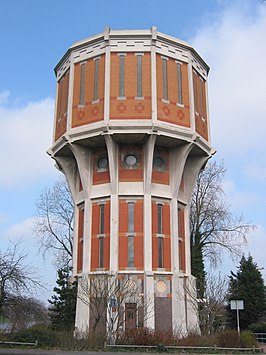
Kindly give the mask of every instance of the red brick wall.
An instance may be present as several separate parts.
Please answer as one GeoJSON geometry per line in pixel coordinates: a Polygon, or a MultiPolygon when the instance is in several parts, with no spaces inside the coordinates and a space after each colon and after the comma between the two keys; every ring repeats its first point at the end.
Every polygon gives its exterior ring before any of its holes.
{"type": "Polygon", "coordinates": [[[72,119],[72,127],[76,127],[78,126],[103,120],[104,114],[104,81],[105,59],[105,55],[101,55],[99,60],[98,83],[98,90],[99,102],[93,104],[94,96],[94,76],[95,72],[94,70],[95,62],[92,58],[87,60],[85,66],[84,91],[84,100],[85,104],[84,107],[79,107],[80,91],[81,69],[80,63],[75,64],[74,73],[74,89],[73,96],[72,119]]]}
{"type": "MultiPolygon", "coordinates": [[[[163,268],[167,271],[171,271],[171,249],[170,226],[170,207],[169,203],[164,202],[163,205],[162,212],[163,218],[162,216],[163,251],[163,268]]],[[[153,270],[158,270],[158,235],[157,237],[158,231],[158,207],[156,201],[152,201],[152,264],[153,270]]]]}
{"type": "Polygon", "coordinates": [[[109,163],[107,167],[108,168],[101,170],[102,169],[98,169],[98,161],[100,158],[105,156],[108,157],[107,150],[105,149],[98,149],[94,151],[93,158],[93,185],[101,184],[110,182],[110,176],[109,167],[109,163]]]}
{"type": "Polygon", "coordinates": [[[185,225],[184,210],[183,208],[179,208],[178,211],[179,230],[179,269],[184,272],[186,272],[186,267],[185,248],[185,225]]]}
{"type": "MultiPolygon", "coordinates": [[[[92,205],[92,223],[91,246],[91,270],[96,271],[99,267],[99,240],[98,236],[100,231],[100,203],[95,201],[92,205]]],[[[104,248],[103,265],[103,269],[109,270],[110,260],[110,201],[105,201],[104,214],[104,248]]]]}
{"type": "Polygon", "coordinates": [[[168,99],[169,103],[161,102],[164,97],[163,92],[163,62],[161,55],[157,54],[156,62],[157,84],[157,110],[158,120],[160,120],[171,123],[176,124],[181,126],[190,127],[190,118],[188,86],[188,69],[186,63],[182,63],[181,67],[182,77],[182,88],[183,106],[177,106],[178,96],[177,68],[177,64],[174,59],[168,57],[167,64],[168,90],[168,99]]]}
{"type": "Polygon", "coordinates": [[[137,93],[137,56],[133,53],[126,53],[124,61],[124,91],[126,99],[124,100],[118,100],[119,94],[119,66],[120,56],[116,53],[111,53],[111,84],[110,93],[111,91],[110,100],[110,119],[151,119],[151,72],[150,53],[145,53],[142,57],[142,92],[144,99],[140,100],[136,99],[137,93]]]}
{"type": "Polygon", "coordinates": [[[169,185],[169,178],[170,180],[169,173],[169,152],[167,149],[161,148],[157,148],[154,153],[154,158],[156,158],[158,156],[163,158],[165,162],[165,166],[163,170],[158,169],[154,166],[153,165],[152,178],[152,182],[162,184],[169,185]]]}
{"type": "MultiPolygon", "coordinates": [[[[124,199],[120,199],[119,204],[119,236],[118,259],[118,266],[119,270],[125,270],[128,266],[128,202],[124,199]]],[[[134,262],[134,266],[136,270],[143,270],[144,266],[143,245],[143,200],[135,200],[134,203],[134,262]]]]}
{"type": "Polygon", "coordinates": [[[84,229],[84,208],[83,206],[79,208],[78,213],[78,244],[77,263],[77,270],[78,272],[82,272],[83,268],[83,247],[84,229]]]}
{"type": "Polygon", "coordinates": [[[65,75],[61,78],[58,84],[57,106],[56,116],[55,135],[55,141],[59,138],[66,132],[67,122],[68,99],[69,85],[69,71],[67,71],[65,75]]]}
{"type": "Polygon", "coordinates": [[[143,148],[142,146],[132,145],[121,145],[119,148],[119,181],[122,182],[139,181],[143,181],[143,148]],[[126,165],[124,161],[124,159],[128,154],[133,154],[137,157],[138,161],[137,166],[131,168],[126,165]]]}
{"type": "Polygon", "coordinates": [[[195,116],[195,124],[196,130],[201,136],[207,140],[208,140],[208,134],[207,115],[206,110],[207,112],[206,103],[206,84],[205,80],[201,78],[199,74],[194,71],[193,72],[193,81],[194,85],[193,86],[194,94],[195,116]]]}

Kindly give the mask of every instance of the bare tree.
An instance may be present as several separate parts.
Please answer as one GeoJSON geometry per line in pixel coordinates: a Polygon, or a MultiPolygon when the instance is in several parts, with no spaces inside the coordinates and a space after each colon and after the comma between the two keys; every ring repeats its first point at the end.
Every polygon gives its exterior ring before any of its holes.
{"type": "Polygon", "coordinates": [[[246,234],[255,228],[255,226],[246,221],[242,215],[238,216],[233,214],[226,199],[222,184],[226,170],[223,163],[219,164],[215,162],[209,164],[207,168],[200,173],[196,181],[195,187],[192,196],[190,211],[191,250],[192,273],[197,279],[197,286],[200,297],[202,297],[204,290],[204,259],[208,259],[213,266],[217,266],[221,259],[222,251],[228,251],[232,258],[240,256],[242,247],[246,242],[246,234]]]}
{"type": "Polygon", "coordinates": [[[44,256],[48,252],[52,252],[55,258],[55,263],[60,267],[68,265],[72,259],[73,249],[73,228],[74,208],[73,201],[64,176],[61,176],[51,188],[46,188],[40,195],[36,203],[37,211],[37,216],[35,221],[34,230],[41,250],[44,256]]]}
{"type": "Polygon", "coordinates": [[[9,295],[8,303],[5,307],[4,312],[5,316],[8,320],[10,327],[9,331],[12,332],[21,330],[32,325],[41,324],[48,324],[49,320],[47,312],[47,309],[42,302],[32,297],[26,297],[14,295],[9,295]]]}
{"type": "Polygon", "coordinates": [[[133,276],[123,275],[114,276],[112,275],[93,275],[84,277],[79,280],[78,297],[85,304],[90,308],[90,331],[104,331],[108,330],[108,338],[111,343],[115,343],[118,339],[120,333],[124,331],[126,319],[126,304],[128,303],[136,305],[136,309],[130,312],[137,312],[138,323],[138,327],[142,327],[145,319],[147,319],[151,314],[151,308],[148,301],[143,299],[143,283],[137,278],[133,276]]]}
{"type": "Polygon", "coordinates": [[[40,281],[35,268],[29,263],[27,263],[27,258],[28,256],[22,248],[21,250],[21,246],[22,240],[14,244],[5,251],[3,253],[0,249],[0,317],[3,311],[3,307],[8,304],[12,295],[21,296],[31,292],[37,288],[44,288],[43,284],[40,281]]]}
{"type": "Polygon", "coordinates": [[[221,329],[225,322],[226,318],[226,312],[225,308],[228,286],[228,281],[226,277],[222,277],[220,272],[218,276],[206,274],[204,298],[197,298],[196,285],[194,281],[188,284],[184,284],[185,293],[189,301],[192,308],[199,318],[199,324],[202,334],[206,335],[208,334],[212,334],[221,329]]]}

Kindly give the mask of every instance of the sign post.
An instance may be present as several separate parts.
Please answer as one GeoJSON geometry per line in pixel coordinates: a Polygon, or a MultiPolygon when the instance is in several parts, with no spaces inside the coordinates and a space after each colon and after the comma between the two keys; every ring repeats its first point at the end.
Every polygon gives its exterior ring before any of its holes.
{"type": "Polygon", "coordinates": [[[242,300],[231,300],[230,302],[230,306],[231,310],[236,310],[237,316],[237,328],[238,334],[240,334],[240,330],[239,315],[239,310],[243,310],[244,308],[244,301],[242,300]]]}

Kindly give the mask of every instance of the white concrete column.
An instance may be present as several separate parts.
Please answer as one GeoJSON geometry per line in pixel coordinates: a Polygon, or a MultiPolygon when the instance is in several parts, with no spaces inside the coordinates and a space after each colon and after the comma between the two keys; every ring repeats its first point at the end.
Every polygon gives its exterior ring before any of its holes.
{"type": "Polygon", "coordinates": [[[105,77],[104,90],[104,122],[107,126],[108,125],[110,116],[110,42],[109,38],[110,28],[106,27],[105,30],[104,34],[105,46],[105,72],[104,79],[105,77]]]}
{"type": "Polygon", "coordinates": [[[78,281],[78,293],[76,310],[75,327],[75,335],[78,337],[83,335],[89,331],[89,315],[90,311],[89,306],[86,302],[83,301],[83,297],[86,295],[83,296],[83,288],[81,285],[80,278],[78,281]]]}
{"type": "Polygon", "coordinates": [[[67,130],[68,132],[71,128],[72,124],[72,114],[73,100],[74,82],[74,70],[75,66],[74,65],[74,56],[72,51],[70,58],[70,62],[71,62],[69,70],[69,82],[68,101],[67,120],[67,130]]]}
{"type": "Polygon", "coordinates": [[[178,253],[179,246],[179,242],[178,238],[179,234],[178,225],[178,205],[177,200],[178,199],[174,198],[171,201],[170,206],[171,226],[171,259],[172,271],[174,274],[179,273],[179,251],[178,253]]]}
{"type": "Polygon", "coordinates": [[[193,67],[191,63],[192,59],[190,54],[190,58],[188,66],[188,81],[189,97],[190,115],[190,123],[192,131],[195,131],[195,112],[194,99],[193,80],[193,67]]]}
{"type": "Polygon", "coordinates": [[[110,272],[115,273],[118,271],[118,235],[119,229],[118,231],[119,211],[119,202],[118,195],[116,194],[112,194],[110,200],[110,272]]]}
{"type": "Polygon", "coordinates": [[[92,213],[92,205],[91,201],[88,197],[85,201],[84,206],[84,225],[83,246],[83,273],[87,274],[90,270],[91,260],[91,233],[92,213]]]}
{"type": "Polygon", "coordinates": [[[154,125],[157,121],[157,89],[156,68],[156,49],[157,31],[156,27],[153,26],[151,29],[151,35],[152,33],[151,40],[151,95],[152,115],[152,121],[154,125]]]}

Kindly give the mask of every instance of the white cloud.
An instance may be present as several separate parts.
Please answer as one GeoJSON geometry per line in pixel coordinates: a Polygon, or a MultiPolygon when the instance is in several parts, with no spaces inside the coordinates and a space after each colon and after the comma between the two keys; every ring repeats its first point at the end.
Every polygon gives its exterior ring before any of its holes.
{"type": "MultiPolygon", "coordinates": [[[[53,160],[45,153],[51,144],[52,140],[54,104],[54,100],[48,98],[38,102],[29,103],[25,107],[17,108],[11,108],[4,106],[0,106],[0,117],[1,129],[0,152],[1,150],[0,161],[1,170],[0,179],[0,186],[4,187],[18,185],[24,185],[36,180],[41,176],[45,177],[54,174],[53,160]]],[[[4,97],[6,93],[2,93],[0,96],[4,97]]]]}
{"type": "Polygon", "coordinates": [[[264,136],[266,128],[266,102],[265,98],[266,88],[266,67],[263,62],[266,57],[265,35],[266,31],[266,6],[254,4],[254,1],[236,1],[228,3],[222,14],[214,14],[210,21],[200,30],[191,42],[211,67],[209,79],[209,90],[212,139],[215,147],[227,154],[244,154],[258,145],[266,148],[266,144],[264,136]]]}
{"type": "Polygon", "coordinates": [[[10,92],[7,90],[3,90],[5,91],[0,92],[0,105],[3,105],[7,103],[8,101],[9,95],[10,97],[10,92]]]}
{"type": "Polygon", "coordinates": [[[18,223],[15,224],[9,227],[7,231],[4,233],[5,237],[9,240],[16,241],[20,239],[26,240],[27,239],[32,239],[33,237],[32,232],[35,218],[33,217],[31,218],[27,218],[18,223]]]}

